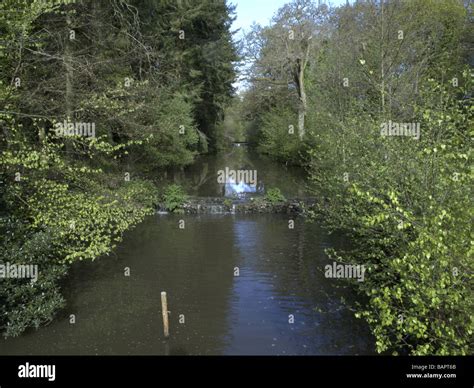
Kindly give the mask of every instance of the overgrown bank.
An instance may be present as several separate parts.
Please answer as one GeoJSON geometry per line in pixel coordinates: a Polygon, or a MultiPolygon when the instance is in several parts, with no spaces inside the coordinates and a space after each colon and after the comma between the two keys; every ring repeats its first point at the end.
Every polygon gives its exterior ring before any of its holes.
{"type": "Polygon", "coordinates": [[[331,257],[340,262],[366,265],[366,281],[353,284],[370,299],[367,305],[359,306],[357,315],[367,320],[376,338],[377,351],[398,354],[472,354],[472,336],[474,329],[472,230],[472,94],[472,8],[460,1],[450,0],[440,1],[418,0],[395,2],[360,2],[334,9],[308,1],[293,1],[280,9],[269,27],[256,26],[248,36],[247,53],[253,60],[249,73],[251,83],[243,98],[250,138],[264,152],[285,163],[301,164],[307,167],[313,194],[319,201],[314,217],[321,216],[332,230],[341,230],[349,235],[354,245],[350,251],[327,251],[331,257]]]}
{"type": "Polygon", "coordinates": [[[17,336],[30,327],[37,327],[53,319],[56,312],[66,303],[61,294],[58,281],[66,275],[69,265],[79,260],[93,260],[111,251],[125,232],[155,210],[158,199],[156,179],[164,169],[191,164],[196,155],[217,148],[222,137],[220,123],[227,101],[231,98],[236,54],[230,30],[233,8],[224,1],[205,0],[195,4],[171,1],[149,2],[131,0],[83,1],[55,0],[28,2],[21,0],[7,0],[0,3],[0,176],[0,263],[2,267],[0,283],[0,332],[7,336],[17,336]],[[37,282],[16,276],[12,269],[19,265],[38,267],[37,282]]]}

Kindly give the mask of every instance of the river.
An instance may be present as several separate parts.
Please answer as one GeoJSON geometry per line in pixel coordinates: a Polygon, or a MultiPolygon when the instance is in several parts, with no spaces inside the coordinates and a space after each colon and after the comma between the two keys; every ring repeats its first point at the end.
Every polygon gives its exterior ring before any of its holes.
{"type": "MultiPolygon", "coordinates": [[[[331,263],[324,250],[330,247],[340,247],[347,243],[342,236],[330,235],[318,223],[308,223],[296,216],[293,230],[288,227],[289,216],[280,214],[210,214],[190,215],[156,214],[125,234],[124,239],[111,256],[92,261],[74,264],[62,287],[68,306],[51,324],[36,330],[30,330],[20,337],[0,341],[0,354],[89,355],[332,355],[374,354],[374,340],[365,323],[355,317],[348,307],[354,304],[356,296],[342,280],[324,278],[324,265],[331,263]],[[160,299],[161,291],[167,291],[170,326],[170,339],[164,339],[160,299]],[[179,220],[185,220],[184,229],[179,228],[179,220]]],[[[223,195],[223,189],[216,181],[217,170],[223,168],[253,168],[258,171],[260,192],[271,186],[280,188],[284,195],[296,197],[306,194],[302,171],[283,167],[249,152],[243,147],[234,147],[232,151],[216,156],[202,157],[190,168],[177,172],[168,178],[184,184],[190,194],[205,196],[223,195]]]]}

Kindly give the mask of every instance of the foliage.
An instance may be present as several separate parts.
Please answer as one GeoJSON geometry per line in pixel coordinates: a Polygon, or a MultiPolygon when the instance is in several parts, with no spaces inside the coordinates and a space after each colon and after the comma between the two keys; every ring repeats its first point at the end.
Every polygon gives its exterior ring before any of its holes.
{"type": "Polygon", "coordinates": [[[236,75],[234,67],[239,58],[232,40],[231,24],[234,19],[235,7],[224,0],[202,0],[198,2],[178,1],[150,1],[134,0],[130,2],[137,7],[139,18],[143,21],[142,30],[146,46],[152,47],[152,54],[161,70],[159,77],[163,82],[173,84],[178,79],[182,85],[181,92],[193,106],[193,118],[198,128],[209,142],[212,149],[216,147],[219,139],[222,135],[222,128],[219,124],[222,119],[225,108],[229,104],[234,91],[232,85],[236,75]]]}
{"type": "Polygon", "coordinates": [[[163,205],[166,210],[172,212],[178,212],[183,205],[187,199],[187,196],[181,186],[173,184],[166,187],[163,192],[162,197],[163,205]]]}
{"type": "Polygon", "coordinates": [[[2,287],[0,287],[0,330],[7,336],[18,336],[29,327],[37,328],[41,325],[51,321],[55,315],[56,311],[65,305],[65,301],[60,292],[58,282],[66,274],[67,266],[56,262],[51,244],[52,234],[47,231],[33,232],[12,217],[1,217],[0,222],[1,236],[3,248],[0,253],[0,263],[38,265],[38,281],[33,285],[29,279],[18,279],[10,278],[2,279],[2,287]]]}
{"type": "MultiPolygon", "coordinates": [[[[62,147],[47,142],[40,148],[35,148],[13,140],[10,144],[16,148],[3,152],[0,158],[1,183],[0,198],[1,211],[0,218],[2,233],[0,238],[3,249],[0,258],[1,263],[38,265],[38,282],[30,284],[28,279],[2,279],[0,299],[3,303],[0,312],[0,329],[7,335],[19,335],[28,327],[36,327],[51,320],[57,310],[64,305],[58,283],[67,271],[68,265],[78,260],[93,260],[102,255],[109,254],[121,237],[123,232],[154,211],[154,186],[150,183],[137,180],[128,182],[124,180],[118,182],[99,169],[93,169],[82,163],[71,166],[60,154],[62,147]],[[20,179],[15,181],[17,172],[20,179]]],[[[105,149],[109,155],[113,152],[96,141],[90,150],[105,149]]]]}
{"type": "Polygon", "coordinates": [[[292,164],[297,164],[300,160],[300,152],[302,144],[298,137],[295,133],[296,129],[296,114],[287,109],[283,108],[269,111],[263,115],[260,129],[261,133],[261,141],[258,148],[260,152],[270,155],[277,160],[292,164]]]}
{"type": "MultiPolygon", "coordinates": [[[[39,279],[34,285],[23,279],[0,279],[0,332],[8,336],[20,334],[29,327],[37,327],[50,321],[65,303],[58,284],[71,264],[79,260],[93,260],[111,252],[125,231],[153,212],[157,202],[156,189],[150,180],[166,168],[191,164],[198,153],[207,151],[209,139],[214,139],[225,107],[231,96],[236,54],[230,30],[233,8],[223,0],[202,1],[195,7],[187,2],[115,1],[91,1],[49,0],[39,1],[5,0],[0,3],[0,154],[0,263],[34,264],[39,266],[39,279]],[[64,121],[94,124],[95,136],[59,136],[55,130],[56,126],[64,121]],[[185,40],[178,38],[181,29],[185,30],[185,40]]],[[[185,197],[180,190],[171,188],[165,193],[167,205],[175,211],[185,197]]]]}
{"type": "Polygon", "coordinates": [[[367,306],[361,306],[358,316],[364,317],[370,324],[376,337],[378,350],[420,355],[433,354],[468,354],[472,352],[470,340],[474,327],[472,295],[472,207],[467,206],[470,202],[472,174],[470,166],[471,150],[469,128],[472,128],[472,107],[464,101],[448,95],[446,87],[432,80],[424,87],[424,105],[417,108],[417,118],[423,131],[420,140],[380,137],[377,123],[360,118],[343,127],[344,137],[336,141],[333,132],[323,132],[318,136],[319,144],[312,152],[311,174],[314,192],[323,199],[318,206],[332,229],[342,229],[352,236],[354,247],[351,251],[332,253],[346,262],[355,262],[366,266],[369,274],[359,288],[370,298],[367,306]],[[343,152],[347,162],[340,164],[343,152]],[[439,103],[439,93],[446,97],[439,103]]]}
{"type": "Polygon", "coordinates": [[[281,192],[279,188],[271,188],[269,189],[268,189],[265,195],[265,200],[271,204],[273,205],[286,201],[286,199],[282,193],[281,192]]]}
{"type": "MultiPolygon", "coordinates": [[[[311,49],[305,80],[308,102],[305,138],[299,143],[292,144],[283,130],[288,124],[282,117],[296,113],[295,107],[290,107],[287,114],[280,108],[282,99],[270,96],[272,92],[285,93],[275,88],[261,90],[254,81],[242,103],[256,106],[249,119],[259,123],[259,149],[286,163],[296,161],[307,165],[311,191],[318,200],[316,210],[330,229],[342,231],[350,238],[351,248],[328,252],[335,260],[367,266],[365,282],[357,282],[358,290],[367,297],[368,303],[359,305],[357,315],[368,322],[375,336],[377,351],[396,354],[433,355],[472,354],[472,336],[474,329],[472,224],[472,77],[466,63],[469,58],[465,51],[472,36],[472,20],[462,2],[455,0],[417,0],[406,2],[359,2],[329,10],[329,19],[322,22],[318,34],[319,47],[311,49]],[[421,135],[419,139],[407,136],[381,136],[381,125],[388,122],[419,124],[421,135]],[[288,151],[289,146],[299,150],[299,157],[288,151]],[[269,102],[257,105],[255,101],[269,102]]],[[[257,29],[253,41],[261,42],[260,55],[267,56],[265,34],[257,29]]],[[[291,95],[295,88],[289,83],[279,87],[291,95]]],[[[268,66],[269,78],[280,79],[277,71],[268,66]]]]}

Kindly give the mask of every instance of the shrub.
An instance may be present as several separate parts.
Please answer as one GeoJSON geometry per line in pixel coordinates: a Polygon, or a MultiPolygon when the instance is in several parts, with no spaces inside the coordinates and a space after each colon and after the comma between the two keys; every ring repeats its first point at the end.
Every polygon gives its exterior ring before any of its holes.
{"type": "Polygon", "coordinates": [[[163,193],[162,197],[163,205],[165,209],[171,212],[179,212],[179,211],[183,205],[187,198],[187,196],[181,186],[173,184],[166,187],[163,193]]]}
{"type": "Polygon", "coordinates": [[[419,140],[398,137],[386,138],[380,136],[380,123],[382,118],[364,116],[348,118],[342,128],[328,129],[319,133],[317,146],[311,151],[310,171],[314,193],[320,198],[319,207],[331,229],[342,230],[350,236],[353,245],[348,251],[328,252],[334,259],[365,265],[367,269],[366,281],[357,283],[360,291],[368,297],[368,304],[359,306],[358,316],[366,319],[376,338],[376,347],[379,352],[390,351],[394,354],[431,355],[463,355],[473,353],[471,340],[474,329],[472,289],[473,271],[471,225],[473,212],[470,198],[472,175],[470,164],[472,116],[466,101],[459,101],[440,84],[431,79],[421,89],[424,104],[416,107],[414,121],[421,123],[422,134],[419,140]]]}
{"type": "Polygon", "coordinates": [[[268,155],[280,161],[291,164],[299,164],[300,160],[300,154],[302,143],[299,138],[298,133],[296,115],[288,108],[276,109],[264,114],[261,129],[261,142],[259,146],[259,151],[268,155]],[[290,126],[293,126],[293,133],[290,133],[290,126]]]}
{"type": "Polygon", "coordinates": [[[273,205],[279,203],[286,201],[286,199],[282,193],[281,192],[279,188],[271,188],[266,192],[265,196],[265,200],[273,205]]]}
{"type": "Polygon", "coordinates": [[[33,284],[27,279],[0,279],[0,331],[6,336],[17,336],[29,327],[37,327],[51,320],[65,302],[60,292],[59,282],[65,275],[70,264],[78,260],[93,260],[104,254],[108,254],[121,239],[123,232],[153,212],[155,200],[154,195],[155,189],[153,183],[137,180],[128,182],[118,179],[119,184],[111,185],[111,177],[100,170],[87,167],[78,162],[72,165],[59,152],[61,148],[47,143],[40,149],[19,144],[18,149],[5,151],[0,156],[0,182],[7,182],[15,171],[28,171],[28,178],[14,184],[0,185],[0,244],[3,248],[0,252],[0,263],[38,265],[38,280],[33,284]]]}

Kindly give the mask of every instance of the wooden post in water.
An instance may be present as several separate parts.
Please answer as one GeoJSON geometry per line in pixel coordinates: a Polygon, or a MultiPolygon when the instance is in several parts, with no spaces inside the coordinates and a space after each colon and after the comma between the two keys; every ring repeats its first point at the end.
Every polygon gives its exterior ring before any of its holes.
{"type": "Polygon", "coordinates": [[[162,291],[161,294],[162,313],[163,321],[164,334],[165,338],[169,338],[169,330],[168,313],[167,300],[167,296],[166,292],[162,291]]]}

